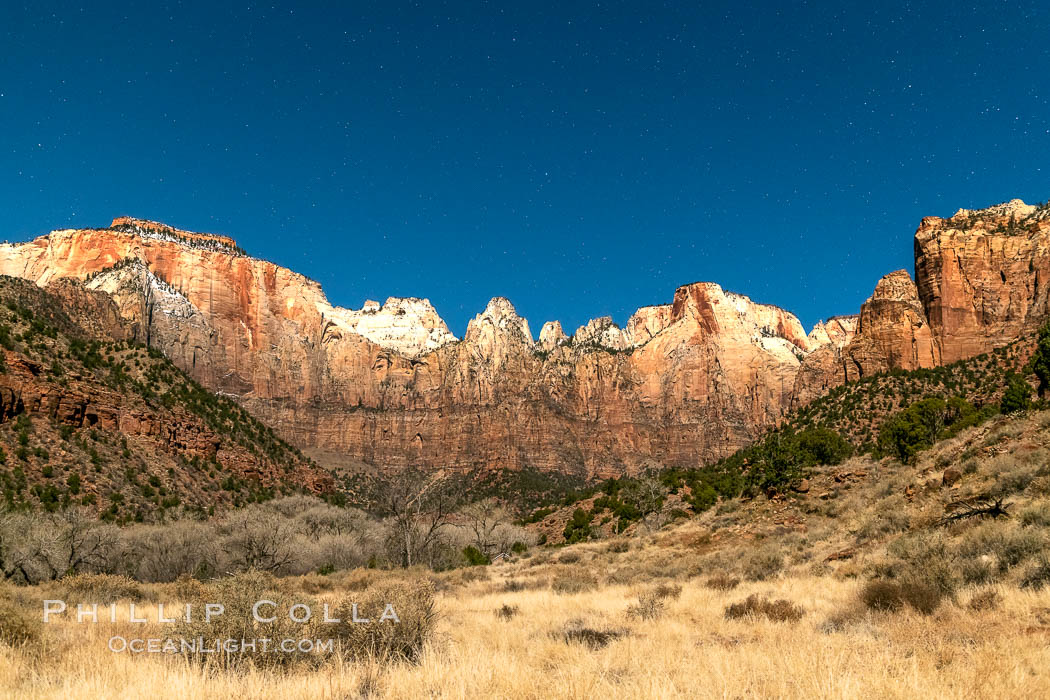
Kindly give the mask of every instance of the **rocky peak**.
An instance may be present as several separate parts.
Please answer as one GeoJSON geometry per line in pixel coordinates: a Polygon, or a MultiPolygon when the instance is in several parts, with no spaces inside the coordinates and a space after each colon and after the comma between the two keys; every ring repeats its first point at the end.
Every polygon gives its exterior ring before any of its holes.
{"type": "Polygon", "coordinates": [[[572,341],[575,346],[594,345],[617,351],[627,349],[630,344],[624,333],[613,321],[611,317],[605,316],[590,321],[576,330],[572,341]]]}
{"type": "Polygon", "coordinates": [[[633,346],[643,345],[671,324],[672,304],[664,304],[641,307],[632,315],[625,326],[624,331],[629,343],[633,346]]]}
{"type": "Polygon", "coordinates": [[[982,216],[1004,218],[1015,217],[1019,219],[1030,216],[1038,211],[1038,207],[1026,204],[1023,200],[1016,198],[1009,201],[991,206],[984,209],[973,210],[961,208],[950,218],[968,218],[972,216],[982,216]]]}
{"type": "Polygon", "coordinates": [[[749,336],[761,345],[761,338],[782,339],[804,352],[809,350],[809,340],[799,320],[793,314],[775,306],[755,303],[748,297],[738,294],[726,292],[717,283],[700,282],[680,287],[676,290],[671,312],[671,323],[686,319],[690,319],[697,323],[705,334],[715,335],[730,334],[737,337],[749,336]]]}
{"type": "Polygon", "coordinates": [[[831,317],[825,321],[821,321],[816,324],[808,336],[811,351],[827,345],[832,345],[840,347],[849,343],[856,335],[859,325],[859,315],[852,315],[831,317]]]}
{"type": "Polygon", "coordinates": [[[329,306],[319,307],[319,311],[338,329],[362,336],[382,347],[393,350],[410,357],[416,357],[457,340],[428,299],[389,297],[381,307],[377,301],[367,300],[360,311],[329,306]]]}
{"type": "Polygon", "coordinates": [[[539,336],[539,344],[543,350],[550,351],[567,340],[567,337],[559,321],[547,321],[542,327],[539,336]]]}
{"type": "Polygon", "coordinates": [[[185,231],[159,222],[131,217],[124,216],[113,219],[110,228],[116,230],[134,233],[147,237],[180,242],[198,246],[211,247],[226,249],[230,252],[240,251],[234,239],[223,235],[185,231]]]}
{"type": "Polygon", "coordinates": [[[919,302],[919,297],[917,288],[909,273],[904,268],[885,275],[879,280],[869,301],[874,300],[885,300],[919,302]]]}
{"type": "Polygon", "coordinates": [[[982,234],[991,234],[1015,236],[1020,235],[1034,235],[1050,229],[1050,208],[1047,204],[1037,205],[1029,205],[1018,198],[983,209],[960,209],[949,218],[933,217],[924,218],[916,234],[917,241],[926,241],[947,231],[982,234]]]}
{"type": "Polygon", "coordinates": [[[469,322],[464,339],[471,340],[487,330],[498,335],[504,335],[524,341],[528,345],[533,345],[533,340],[527,320],[518,315],[514,306],[509,300],[503,297],[494,297],[488,304],[485,310],[469,322]]]}
{"type": "Polygon", "coordinates": [[[123,259],[113,266],[87,276],[85,286],[89,289],[102,291],[113,296],[126,287],[133,287],[159,302],[159,309],[165,313],[177,313],[195,311],[193,305],[181,292],[159,277],[149,268],[145,261],[138,258],[131,257],[123,259]]]}

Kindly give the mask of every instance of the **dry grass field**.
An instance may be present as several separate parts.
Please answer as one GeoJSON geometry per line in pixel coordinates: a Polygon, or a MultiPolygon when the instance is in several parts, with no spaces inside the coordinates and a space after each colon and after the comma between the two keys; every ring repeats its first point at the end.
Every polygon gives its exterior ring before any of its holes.
{"type": "MultiPolygon", "coordinates": [[[[7,649],[0,655],[0,693],[6,698],[283,698],[430,697],[453,698],[625,698],[772,697],[809,698],[932,697],[1050,697],[1050,589],[1035,593],[995,586],[1002,599],[994,609],[972,610],[968,604],[978,591],[960,593],[958,600],[927,616],[912,611],[874,612],[857,606],[859,582],[827,576],[788,576],[772,582],[743,583],[728,591],[709,588],[699,578],[683,584],[679,598],[667,597],[656,619],[642,620],[627,611],[646,588],[614,584],[578,593],[558,593],[548,589],[503,592],[515,566],[497,576],[451,589],[438,596],[439,622],[418,663],[330,660],[317,668],[283,671],[238,670],[224,672],[194,665],[178,657],[154,654],[134,656],[109,652],[106,641],[111,634],[147,635],[129,624],[49,623],[45,642],[7,649]],[[724,609],[754,593],[789,600],[802,609],[801,619],[781,621],[752,615],[727,620],[724,609]],[[592,630],[598,634],[574,634],[572,630],[592,630]],[[496,614],[509,605],[510,614],[496,614]]],[[[144,605],[148,617],[155,617],[155,605],[144,605]]]]}
{"type": "Polygon", "coordinates": [[[737,698],[1022,698],[1050,696],[1050,411],[990,421],[923,452],[915,464],[859,458],[814,473],[800,493],[720,504],[703,515],[648,532],[557,548],[534,548],[503,563],[444,571],[359,569],[277,578],[249,573],[212,582],[137,583],[121,577],[88,575],[31,586],[0,588],[0,696],[7,698],[421,698],[737,698]],[[345,638],[335,654],[309,656],[276,669],[245,662],[224,668],[212,658],[201,662],[177,655],[113,653],[106,648],[110,636],[169,637],[174,628],[156,623],[158,605],[260,596],[319,605],[394,595],[403,623],[391,639],[345,638]],[[127,601],[119,605],[118,622],[41,621],[42,600],[135,601],[150,623],[128,623],[127,601]],[[989,496],[1004,502],[1008,516],[944,520],[956,503],[989,496]],[[948,484],[944,471],[958,471],[948,484]]]}

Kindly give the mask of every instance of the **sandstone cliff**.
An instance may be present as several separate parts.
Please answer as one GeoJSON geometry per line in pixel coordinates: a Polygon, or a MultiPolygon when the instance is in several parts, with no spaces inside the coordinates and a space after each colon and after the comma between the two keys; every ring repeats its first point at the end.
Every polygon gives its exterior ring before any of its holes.
{"type": "Polygon", "coordinates": [[[914,369],[951,363],[1005,346],[1025,332],[1032,330],[1048,316],[1048,282],[1050,278],[1050,207],[1027,205],[1019,199],[981,210],[961,209],[950,218],[926,217],[914,235],[916,281],[903,269],[884,276],[878,283],[873,294],[862,306],[857,334],[843,346],[828,346],[807,357],[799,374],[792,405],[802,405],[839,384],[892,369],[914,369]]]}
{"type": "Polygon", "coordinates": [[[89,287],[109,293],[139,339],[160,350],[206,386],[233,397],[299,445],[347,455],[366,464],[392,468],[412,464],[474,469],[535,467],[605,475],[622,473],[654,458],[669,464],[691,464],[736,450],[780,416],[790,396],[794,376],[811,343],[795,316],[704,283],[679,288],[673,304],[641,308],[622,330],[606,317],[587,324],[567,343],[559,326],[546,326],[537,345],[528,324],[505,298],[493,299],[457,342],[426,300],[393,299],[355,311],[331,306],[316,283],[284,268],[244,255],[232,240],[124,218],[107,229],[63,230],[24,244],[0,246],[0,273],[22,276],[43,285],[62,276],[86,279],[89,287]]]}
{"type": "Polygon", "coordinates": [[[777,422],[791,406],[805,403],[840,383],[892,368],[926,367],[1002,345],[1047,314],[1047,210],[1016,203],[924,222],[916,235],[916,282],[903,270],[885,276],[857,317],[834,317],[806,333],[795,315],[704,282],[679,287],[670,304],[642,307],[620,328],[609,318],[594,319],[567,338],[557,322],[545,323],[536,342],[527,323],[507,299],[494,298],[457,341],[427,300],[394,298],[353,311],[331,305],[315,282],[277,265],[249,257],[228,237],[190,233],[152,222],[122,218],[106,229],[62,230],[23,244],[0,246],[0,272],[45,284],[68,275],[112,296],[137,338],[160,350],[206,386],[232,396],[297,445],[379,467],[415,465],[469,469],[538,467],[596,475],[620,474],[645,464],[692,465],[731,453],[777,422]]]}

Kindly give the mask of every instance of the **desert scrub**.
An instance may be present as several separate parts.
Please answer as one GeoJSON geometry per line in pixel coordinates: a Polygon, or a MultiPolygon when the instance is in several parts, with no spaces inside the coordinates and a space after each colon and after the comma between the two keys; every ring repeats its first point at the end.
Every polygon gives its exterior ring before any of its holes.
{"type": "Polygon", "coordinates": [[[129,577],[121,575],[80,573],[64,577],[57,582],[57,587],[61,597],[67,604],[72,605],[77,603],[94,604],[111,604],[121,599],[136,602],[148,599],[144,587],[129,577]]]}
{"type": "Polygon", "coordinates": [[[783,569],[784,563],[783,555],[777,545],[767,544],[745,555],[743,565],[743,572],[746,579],[752,581],[763,581],[775,576],[783,569]]]}
{"type": "Polygon", "coordinates": [[[564,564],[571,564],[579,562],[581,558],[580,552],[576,550],[566,550],[557,557],[557,562],[564,564]]]}
{"type": "Polygon", "coordinates": [[[901,537],[890,544],[888,551],[893,559],[886,560],[877,569],[875,578],[886,578],[917,585],[933,587],[944,596],[953,596],[960,583],[957,558],[950,545],[950,540],[943,533],[937,532],[901,537]]]}
{"type": "Polygon", "coordinates": [[[495,614],[498,619],[509,620],[516,616],[520,611],[518,606],[504,604],[495,610],[495,614]]]}
{"type": "Polygon", "coordinates": [[[998,590],[992,586],[981,590],[975,591],[966,605],[971,611],[978,612],[989,610],[995,610],[999,608],[1002,600],[1002,596],[998,590]]]}
{"type": "Polygon", "coordinates": [[[627,616],[644,621],[649,621],[654,620],[662,616],[665,608],[665,604],[663,600],[653,592],[649,592],[643,594],[638,597],[637,602],[629,606],[627,610],[627,616]]]}
{"type": "Polygon", "coordinates": [[[515,579],[508,579],[495,589],[502,592],[519,592],[529,590],[536,590],[549,587],[549,582],[546,578],[538,577],[515,579]]]}
{"type": "Polygon", "coordinates": [[[596,575],[588,571],[577,569],[569,569],[571,570],[561,572],[554,577],[551,584],[551,588],[554,592],[562,594],[577,594],[591,591],[597,589],[599,585],[598,579],[596,575]]]}
{"type": "MultiPolygon", "coordinates": [[[[212,648],[226,640],[271,640],[327,638],[334,630],[319,630],[320,606],[302,594],[290,595],[270,573],[250,571],[226,578],[205,586],[188,601],[194,614],[188,623],[183,617],[173,626],[172,639],[203,640],[203,649],[212,648]],[[309,622],[299,623],[292,620],[288,612],[297,604],[308,605],[312,612],[309,622]],[[223,613],[206,621],[204,613],[206,604],[219,604],[223,606],[223,613]],[[273,621],[257,622],[252,611],[257,602],[266,600],[276,604],[260,609],[260,616],[273,621]]],[[[310,652],[262,653],[261,647],[254,653],[222,650],[220,646],[220,652],[209,653],[189,649],[182,654],[194,664],[214,664],[223,669],[233,669],[250,666],[268,668],[288,667],[318,661],[318,655],[310,652]]]]}
{"type": "Polygon", "coordinates": [[[1050,501],[1043,500],[1030,505],[1020,512],[1020,521],[1024,526],[1050,527],[1050,501]]]}
{"type": "Polygon", "coordinates": [[[682,592],[682,584],[660,583],[655,586],[651,592],[657,599],[679,600],[682,592]]]}
{"type": "Polygon", "coordinates": [[[600,649],[625,635],[626,631],[622,629],[600,628],[586,625],[580,620],[569,621],[560,636],[567,643],[582,644],[594,650],[600,649]]]}
{"type": "Polygon", "coordinates": [[[708,578],[704,583],[705,586],[714,590],[724,591],[728,591],[733,589],[740,584],[740,579],[723,574],[718,574],[708,578]]]}
{"type": "Polygon", "coordinates": [[[35,643],[41,639],[43,623],[36,615],[31,613],[10,596],[4,589],[0,586],[0,643],[11,647],[22,646],[35,643]]]}
{"type": "Polygon", "coordinates": [[[1020,587],[1026,589],[1038,590],[1050,584],[1050,559],[1045,555],[1041,555],[1037,562],[1030,567],[1023,575],[1020,582],[1020,587]]]}
{"type": "Polygon", "coordinates": [[[1000,521],[989,521],[976,526],[961,535],[957,548],[958,556],[962,559],[974,559],[984,557],[993,558],[999,573],[1005,573],[1012,568],[1047,550],[1048,546],[1047,536],[1039,528],[1021,527],[1011,523],[1000,521]]]}
{"type": "Polygon", "coordinates": [[[725,617],[730,620],[746,618],[755,618],[764,617],[772,621],[781,622],[792,622],[800,620],[804,614],[803,609],[785,599],[769,600],[757,594],[753,594],[743,601],[729,605],[725,610],[725,617]]]}
{"type": "Polygon", "coordinates": [[[872,539],[882,535],[898,533],[907,529],[911,521],[907,501],[898,494],[884,499],[877,504],[874,510],[863,523],[858,533],[859,537],[864,540],[872,539]]]}
{"type": "Polygon", "coordinates": [[[337,615],[344,622],[336,626],[338,652],[345,657],[357,659],[366,658],[388,660],[418,661],[438,622],[433,583],[424,579],[407,581],[386,582],[375,585],[351,600],[345,600],[336,607],[337,615]],[[370,621],[357,623],[347,622],[356,618],[370,621]],[[398,619],[394,620],[388,616],[391,608],[398,619]]]}
{"type": "Polygon", "coordinates": [[[937,587],[921,580],[910,579],[902,581],[876,580],[870,581],[860,590],[860,600],[870,610],[886,612],[896,612],[906,605],[925,615],[933,614],[946,595],[937,587]]]}

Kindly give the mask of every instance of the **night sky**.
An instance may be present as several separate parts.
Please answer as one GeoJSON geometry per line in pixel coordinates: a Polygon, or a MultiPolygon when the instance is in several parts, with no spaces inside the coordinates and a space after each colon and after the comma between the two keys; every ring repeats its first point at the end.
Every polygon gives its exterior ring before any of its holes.
{"type": "Polygon", "coordinates": [[[669,302],[677,285],[703,279],[796,312],[807,327],[830,314],[855,313],[882,274],[912,264],[912,236],[921,218],[1021,197],[1029,202],[1050,199],[1050,2],[1016,3],[787,3],[376,2],[307,4],[201,3],[4,3],[0,11],[0,238],[24,240],[56,228],[104,226],[117,214],[156,219],[181,228],[230,234],[252,255],[281,263],[321,282],[333,303],[358,308],[367,297],[428,296],[458,336],[491,296],[508,296],[537,332],[543,320],[560,319],[569,333],[592,316],[611,315],[621,324],[637,306],[669,302]]]}

